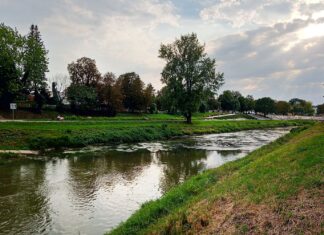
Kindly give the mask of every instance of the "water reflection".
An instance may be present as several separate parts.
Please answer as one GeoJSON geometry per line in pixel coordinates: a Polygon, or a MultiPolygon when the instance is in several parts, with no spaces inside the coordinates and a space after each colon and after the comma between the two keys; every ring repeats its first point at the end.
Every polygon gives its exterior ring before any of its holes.
{"type": "Polygon", "coordinates": [[[50,216],[48,204],[47,190],[46,186],[44,187],[45,162],[32,161],[23,165],[11,164],[4,169],[0,169],[0,233],[6,234],[29,233],[29,234],[36,233],[41,233],[50,230],[51,217],[50,216]]]}
{"type": "Polygon", "coordinates": [[[102,234],[129,217],[143,202],[158,198],[171,188],[205,169],[219,166],[227,162],[243,157],[250,151],[288,132],[286,128],[276,130],[250,131],[192,137],[169,141],[128,145],[109,146],[98,148],[94,151],[88,152],[80,151],[62,158],[62,152],[59,157],[50,159],[46,161],[35,160],[0,166],[0,234],[17,234],[21,233],[32,234],[102,234]]]}
{"type": "Polygon", "coordinates": [[[163,173],[160,182],[160,186],[162,193],[164,193],[176,185],[182,182],[191,176],[195,175],[199,172],[206,168],[206,164],[207,156],[206,151],[196,150],[198,151],[193,151],[186,149],[180,149],[170,152],[161,152],[155,153],[159,160],[159,164],[161,164],[163,173]]]}

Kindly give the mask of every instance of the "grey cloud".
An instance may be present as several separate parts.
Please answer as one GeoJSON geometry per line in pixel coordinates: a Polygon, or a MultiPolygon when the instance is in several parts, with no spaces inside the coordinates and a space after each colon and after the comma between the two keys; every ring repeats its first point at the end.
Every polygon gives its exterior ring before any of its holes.
{"type": "MultiPolygon", "coordinates": [[[[242,90],[245,93],[250,93],[258,97],[263,96],[271,96],[283,99],[288,99],[296,96],[309,99],[317,103],[323,102],[322,97],[324,89],[321,84],[324,80],[324,37],[316,37],[303,40],[299,39],[297,32],[310,24],[316,22],[313,20],[296,20],[290,23],[283,23],[277,24],[272,27],[266,27],[236,35],[231,35],[212,42],[215,49],[209,53],[217,58],[220,65],[219,69],[225,72],[225,77],[227,84],[226,88],[242,90]],[[294,43],[289,49],[285,49],[290,43],[294,43]]],[[[316,23],[321,22],[319,19],[316,23]]]]}

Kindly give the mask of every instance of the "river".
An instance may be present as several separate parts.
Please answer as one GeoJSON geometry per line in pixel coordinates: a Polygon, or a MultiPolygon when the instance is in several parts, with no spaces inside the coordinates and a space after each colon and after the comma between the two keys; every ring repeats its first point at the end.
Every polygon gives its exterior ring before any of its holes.
{"type": "Polygon", "coordinates": [[[23,160],[0,166],[0,234],[101,234],[110,230],[126,219],[146,201],[156,199],[160,197],[171,188],[192,176],[198,174],[206,169],[217,167],[227,162],[242,158],[251,151],[276,139],[289,132],[289,128],[279,128],[268,130],[251,130],[232,133],[213,134],[185,137],[173,140],[134,144],[123,144],[112,146],[90,147],[86,149],[67,151],[63,153],[57,153],[50,157],[43,157],[23,160]]]}

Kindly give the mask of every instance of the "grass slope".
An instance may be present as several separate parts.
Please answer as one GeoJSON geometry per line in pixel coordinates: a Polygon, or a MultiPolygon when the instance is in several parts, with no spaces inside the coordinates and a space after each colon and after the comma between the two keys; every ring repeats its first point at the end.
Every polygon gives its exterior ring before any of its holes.
{"type": "Polygon", "coordinates": [[[118,120],[114,121],[86,120],[79,120],[77,121],[53,122],[0,122],[0,149],[38,149],[68,147],[81,147],[93,144],[104,144],[126,142],[137,142],[164,139],[177,136],[186,135],[208,133],[215,133],[255,129],[300,125],[312,123],[308,121],[268,121],[246,120],[241,121],[211,120],[209,121],[197,120],[191,125],[186,124],[182,121],[150,120],[118,120]]]}
{"type": "Polygon", "coordinates": [[[252,234],[282,233],[293,234],[307,233],[312,234],[322,234],[324,229],[324,180],[324,123],[319,123],[311,127],[296,130],[272,143],[253,152],[243,159],[228,163],[218,168],[210,170],[192,178],[171,190],[160,199],[144,204],[141,209],[134,214],[126,221],[109,234],[243,234],[247,233],[252,234]]]}

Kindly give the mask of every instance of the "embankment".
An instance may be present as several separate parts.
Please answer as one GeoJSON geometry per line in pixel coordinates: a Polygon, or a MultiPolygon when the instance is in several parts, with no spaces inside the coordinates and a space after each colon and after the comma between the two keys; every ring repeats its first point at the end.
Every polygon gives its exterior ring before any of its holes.
{"type": "Polygon", "coordinates": [[[229,132],[252,129],[272,128],[276,127],[304,125],[314,123],[307,121],[272,121],[244,120],[240,121],[214,120],[207,121],[197,120],[191,125],[186,124],[182,121],[165,121],[157,120],[141,121],[137,120],[92,121],[83,121],[51,122],[0,122],[0,149],[5,150],[20,150],[77,147],[81,147],[89,145],[98,144],[124,143],[148,141],[166,139],[179,136],[196,134],[229,132]]]}
{"type": "Polygon", "coordinates": [[[282,138],[251,153],[247,157],[224,165],[218,168],[210,170],[192,178],[171,190],[159,200],[149,202],[145,204],[125,222],[109,234],[246,234],[322,234],[324,227],[324,142],[324,123],[317,123],[316,125],[306,128],[298,128],[282,138]]]}

